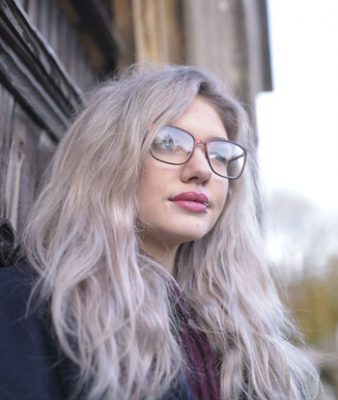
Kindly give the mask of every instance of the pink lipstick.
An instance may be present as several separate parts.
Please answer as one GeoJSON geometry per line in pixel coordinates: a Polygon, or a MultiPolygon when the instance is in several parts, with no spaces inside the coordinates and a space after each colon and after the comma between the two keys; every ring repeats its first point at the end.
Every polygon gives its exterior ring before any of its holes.
{"type": "Polygon", "coordinates": [[[186,192],[180,193],[173,197],[169,199],[171,201],[177,205],[188,210],[195,212],[207,212],[207,209],[209,205],[208,201],[208,197],[204,194],[191,191],[192,192],[186,192]]]}

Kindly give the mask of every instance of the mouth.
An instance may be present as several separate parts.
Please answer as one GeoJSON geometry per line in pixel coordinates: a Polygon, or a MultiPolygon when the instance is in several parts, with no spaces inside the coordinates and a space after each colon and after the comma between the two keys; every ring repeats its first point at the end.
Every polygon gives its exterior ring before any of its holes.
{"type": "Polygon", "coordinates": [[[209,202],[208,197],[204,194],[191,191],[192,192],[186,192],[180,193],[170,198],[169,200],[177,205],[190,211],[197,212],[206,212],[209,206],[209,202]]]}

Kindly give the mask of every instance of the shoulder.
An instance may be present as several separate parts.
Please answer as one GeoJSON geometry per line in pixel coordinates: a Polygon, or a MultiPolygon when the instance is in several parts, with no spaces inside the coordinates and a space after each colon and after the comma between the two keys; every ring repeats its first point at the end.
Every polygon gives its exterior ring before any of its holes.
{"type": "Polygon", "coordinates": [[[0,315],[7,311],[19,311],[18,307],[20,308],[26,305],[29,297],[34,280],[34,274],[28,264],[20,262],[20,264],[13,266],[0,268],[0,315]],[[12,306],[7,309],[7,305],[12,306]]]}
{"type": "Polygon", "coordinates": [[[57,369],[54,368],[57,360],[57,352],[49,327],[48,318],[41,313],[37,309],[32,311],[27,310],[27,306],[34,280],[34,276],[28,265],[22,263],[19,265],[0,269],[0,355],[1,359],[0,368],[0,399],[53,399],[61,398],[58,386],[57,369]]]}
{"type": "Polygon", "coordinates": [[[27,263],[20,262],[20,264],[13,266],[0,268],[0,340],[5,331],[7,331],[13,327],[17,327],[26,324],[32,323],[37,317],[33,312],[28,313],[27,308],[28,303],[35,278],[35,276],[31,268],[27,263]]]}

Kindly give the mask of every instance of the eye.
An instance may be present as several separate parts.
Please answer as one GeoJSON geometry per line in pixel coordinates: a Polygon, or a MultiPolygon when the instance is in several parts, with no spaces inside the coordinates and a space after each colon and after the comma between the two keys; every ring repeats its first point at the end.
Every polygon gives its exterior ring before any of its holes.
{"type": "Polygon", "coordinates": [[[209,157],[211,161],[221,164],[225,165],[227,164],[229,160],[223,155],[219,153],[214,152],[210,154],[209,153],[209,157]]]}
{"type": "Polygon", "coordinates": [[[175,146],[174,144],[174,140],[170,134],[167,134],[162,140],[162,147],[163,147],[167,150],[173,150],[175,146]]]}
{"type": "Polygon", "coordinates": [[[174,138],[170,132],[163,132],[161,135],[161,131],[155,138],[152,145],[152,149],[156,150],[174,151],[176,146],[174,138]]]}
{"type": "Polygon", "coordinates": [[[194,145],[194,140],[192,136],[188,133],[178,128],[170,126],[166,126],[161,128],[154,139],[150,151],[151,155],[156,159],[170,164],[175,164],[179,165],[187,161],[193,149],[194,145]]]}

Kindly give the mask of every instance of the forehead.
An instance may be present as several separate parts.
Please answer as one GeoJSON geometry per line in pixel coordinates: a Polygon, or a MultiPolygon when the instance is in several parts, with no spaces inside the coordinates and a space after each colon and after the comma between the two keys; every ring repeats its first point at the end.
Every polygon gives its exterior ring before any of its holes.
{"type": "Polygon", "coordinates": [[[206,139],[217,137],[228,139],[228,136],[223,122],[220,116],[219,110],[210,101],[198,95],[192,102],[185,112],[181,116],[170,123],[170,124],[187,131],[199,138],[206,139]]]}

